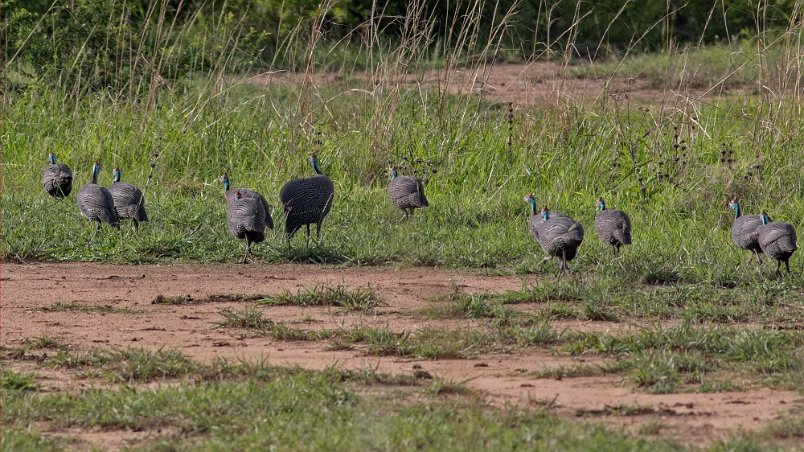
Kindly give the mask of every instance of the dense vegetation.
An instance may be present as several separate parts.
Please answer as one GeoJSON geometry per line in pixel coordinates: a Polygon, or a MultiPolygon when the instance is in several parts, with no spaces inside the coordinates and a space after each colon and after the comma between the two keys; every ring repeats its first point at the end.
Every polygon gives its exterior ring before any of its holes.
{"type": "Polygon", "coordinates": [[[300,0],[226,1],[222,2],[119,0],[3,0],[0,4],[2,15],[3,58],[12,86],[54,82],[73,90],[110,88],[115,92],[139,94],[162,80],[176,80],[191,73],[218,70],[228,72],[310,69],[312,48],[316,64],[338,69],[375,67],[380,61],[411,51],[437,64],[443,64],[457,48],[466,48],[459,62],[474,64],[484,59],[618,56],[632,51],[653,50],[673,51],[691,45],[731,43],[759,36],[772,40],[790,30],[801,17],[799,0],[785,0],[769,3],[752,0],[640,2],[617,0],[578,1],[574,0],[522,2],[518,0],[438,2],[389,0],[377,2],[362,0],[348,2],[300,0]],[[493,44],[494,52],[483,51],[493,44]]]}

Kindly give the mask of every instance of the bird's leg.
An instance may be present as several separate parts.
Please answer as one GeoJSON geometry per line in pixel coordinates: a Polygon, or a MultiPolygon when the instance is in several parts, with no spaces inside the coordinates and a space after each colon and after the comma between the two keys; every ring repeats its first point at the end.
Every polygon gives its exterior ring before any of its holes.
{"type": "Polygon", "coordinates": [[[306,246],[309,250],[310,232],[310,227],[309,222],[306,226],[306,235],[307,239],[306,242],[306,246]]]}
{"type": "Polygon", "coordinates": [[[779,275],[781,274],[781,260],[780,260],[778,261],[777,262],[777,269],[776,274],[779,275]]]}
{"type": "Polygon", "coordinates": [[[614,256],[617,256],[618,252],[618,246],[617,248],[616,244],[612,244],[612,247],[614,256]]]}
{"type": "Polygon", "coordinates": [[[412,208],[409,208],[410,213],[409,214],[410,217],[412,218],[414,215],[414,208],[410,207],[412,208]]]}
{"type": "Polygon", "coordinates": [[[785,265],[789,275],[790,273],[791,275],[791,271],[789,263],[789,259],[787,260],[785,260],[785,265]]]}
{"type": "Polygon", "coordinates": [[[317,241],[320,242],[320,238],[321,222],[318,222],[316,225],[317,241]]]}
{"type": "Polygon", "coordinates": [[[101,228],[101,223],[99,222],[97,222],[96,228],[94,233],[92,237],[93,240],[99,233],[101,228]]]}
{"type": "Polygon", "coordinates": [[[250,241],[247,237],[246,242],[245,254],[241,262],[243,264],[247,263],[247,259],[250,253],[250,241]]]}
{"type": "Polygon", "coordinates": [[[537,268],[544,264],[546,262],[552,259],[552,256],[547,256],[541,260],[537,266],[537,268]]]}
{"type": "Polygon", "coordinates": [[[135,233],[138,233],[138,222],[135,218],[133,221],[133,222],[135,233]]]}

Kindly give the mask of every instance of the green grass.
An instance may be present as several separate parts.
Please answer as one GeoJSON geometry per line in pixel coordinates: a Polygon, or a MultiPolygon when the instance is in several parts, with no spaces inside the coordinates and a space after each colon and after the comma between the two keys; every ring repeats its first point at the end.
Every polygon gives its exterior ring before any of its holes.
{"type": "Polygon", "coordinates": [[[221,309],[219,313],[224,319],[216,323],[217,328],[223,328],[246,329],[254,335],[272,337],[277,340],[296,341],[307,341],[325,339],[333,336],[335,332],[331,330],[326,330],[314,331],[297,329],[280,322],[275,322],[269,319],[263,318],[263,311],[252,306],[249,306],[241,310],[234,310],[230,308],[221,309]]]}
{"type": "MultiPolygon", "coordinates": [[[[771,263],[759,274],[729,239],[730,215],[725,203],[733,193],[741,194],[746,212],[769,208],[772,216],[802,227],[804,190],[798,183],[802,144],[798,112],[773,110],[772,133],[755,137],[744,132],[762,127],[769,114],[760,99],[747,97],[698,106],[696,125],[681,116],[658,117],[659,112],[616,112],[600,106],[578,106],[572,113],[531,108],[515,112],[513,148],[507,149],[506,112],[492,104],[461,97],[447,97],[442,106],[405,90],[389,100],[399,106],[389,115],[372,115],[379,102],[350,91],[363,83],[319,88],[330,103],[308,105],[318,119],[314,127],[297,128],[299,87],[236,85],[212,96],[200,81],[186,81],[186,91],[161,93],[158,103],[147,113],[124,101],[112,101],[101,95],[66,102],[59,91],[10,94],[2,107],[6,132],[2,135],[3,159],[8,168],[2,184],[16,188],[2,191],[2,213],[8,224],[22,225],[5,232],[0,253],[4,259],[130,262],[235,262],[243,247],[227,231],[222,189],[215,177],[228,170],[234,185],[258,189],[268,198],[277,227],[254,249],[257,262],[321,262],[345,265],[388,264],[494,268],[507,272],[555,274],[555,261],[537,268],[542,253],[528,231],[523,193],[535,192],[537,200],[581,220],[588,233],[572,268],[580,274],[594,274],[611,281],[660,284],[674,281],[724,286],[749,285],[772,278],[771,263]],[[47,198],[38,184],[47,149],[55,150],[61,160],[74,168],[76,189],[86,183],[89,164],[97,158],[105,164],[100,183],[108,184],[108,169],[119,163],[128,181],[145,187],[151,161],[157,165],[145,195],[152,220],[136,234],[126,225],[121,234],[106,227],[92,240],[92,229],[78,213],[73,196],[60,202],[47,198]],[[300,236],[287,247],[281,233],[283,222],[277,194],[286,180],[311,173],[304,156],[317,150],[324,169],[336,183],[335,207],[323,226],[323,240],[306,249],[300,236]],[[427,194],[432,206],[405,223],[386,198],[384,169],[390,161],[404,162],[406,174],[435,165],[436,173],[427,173],[427,194]],[[634,242],[617,259],[593,234],[594,199],[602,193],[612,207],[626,209],[634,223],[634,242]],[[685,168],[672,169],[672,181],[650,175],[677,153],[671,145],[675,125],[688,145],[685,168]],[[731,168],[718,160],[720,142],[728,142],[736,152],[731,168]],[[623,139],[633,140],[637,151],[632,156],[623,145],[623,139]],[[688,196],[703,191],[712,196],[688,196]]],[[[803,275],[798,271],[782,279],[800,287],[803,275]]],[[[792,260],[793,269],[801,269],[800,252],[792,260]]]]}
{"type": "Polygon", "coordinates": [[[445,401],[439,394],[456,391],[456,386],[445,385],[427,390],[415,400],[407,400],[407,396],[378,396],[362,395],[349,387],[343,387],[340,373],[276,369],[268,371],[263,379],[237,379],[228,381],[189,383],[140,389],[121,386],[111,389],[87,389],[69,393],[32,396],[20,391],[4,392],[3,397],[5,428],[19,429],[21,425],[32,423],[58,428],[147,430],[168,429],[179,434],[163,435],[156,434],[140,446],[145,448],[198,449],[242,448],[246,447],[318,450],[329,450],[342,448],[411,450],[473,447],[480,444],[493,448],[518,449],[546,448],[555,443],[572,450],[585,450],[604,447],[608,450],[643,450],[673,447],[670,443],[634,439],[597,425],[586,426],[563,420],[541,411],[491,408],[479,402],[468,400],[445,401]]]}
{"type": "Polygon", "coordinates": [[[35,373],[20,373],[8,368],[3,368],[0,372],[0,386],[3,390],[30,391],[34,391],[38,389],[37,382],[36,384],[37,376],[35,373]]]}
{"type": "Polygon", "coordinates": [[[376,290],[369,286],[350,290],[342,285],[332,287],[321,284],[309,289],[299,290],[295,294],[286,291],[276,296],[266,297],[256,301],[260,304],[270,305],[303,306],[335,306],[347,311],[360,311],[366,313],[372,312],[376,308],[384,304],[376,290]]]}

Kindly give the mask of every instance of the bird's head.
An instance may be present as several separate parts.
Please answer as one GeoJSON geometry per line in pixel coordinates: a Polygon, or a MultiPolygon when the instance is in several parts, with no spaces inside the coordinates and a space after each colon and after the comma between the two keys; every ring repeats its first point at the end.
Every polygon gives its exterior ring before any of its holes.
{"type": "Polygon", "coordinates": [[[56,164],[56,157],[53,153],[49,153],[48,156],[48,160],[50,164],[56,164]]]}
{"type": "Polygon", "coordinates": [[[112,174],[113,176],[113,182],[120,182],[121,178],[121,171],[119,167],[120,166],[115,166],[115,167],[112,174]]]}
{"type": "Polygon", "coordinates": [[[596,206],[598,210],[603,211],[601,210],[606,210],[606,205],[604,200],[602,197],[598,197],[596,202],[596,206]]]}
{"type": "Polygon", "coordinates": [[[219,178],[219,179],[223,184],[225,190],[229,190],[230,186],[230,183],[228,175],[225,171],[219,178]]]}
{"type": "Polygon", "coordinates": [[[762,224],[768,224],[770,221],[770,219],[765,209],[762,209],[761,212],[760,217],[762,224]]]}
{"type": "Polygon", "coordinates": [[[392,165],[390,173],[391,180],[397,177],[398,175],[398,169],[397,165],[392,165]]]}
{"type": "Polygon", "coordinates": [[[316,153],[312,153],[309,159],[310,162],[314,170],[317,174],[323,174],[320,170],[316,153]]]}
{"type": "Polygon", "coordinates": [[[524,201],[529,204],[529,205],[531,209],[531,214],[535,216],[536,210],[536,202],[533,193],[531,193],[524,197],[524,201]]]}
{"type": "Polygon", "coordinates": [[[729,202],[729,206],[734,212],[736,217],[739,217],[741,209],[740,208],[739,202],[737,196],[734,196],[729,202]]]}
{"type": "Polygon", "coordinates": [[[547,205],[544,205],[541,211],[542,217],[544,220],[548,220],[549,218],[549,209],[547,205]]]}

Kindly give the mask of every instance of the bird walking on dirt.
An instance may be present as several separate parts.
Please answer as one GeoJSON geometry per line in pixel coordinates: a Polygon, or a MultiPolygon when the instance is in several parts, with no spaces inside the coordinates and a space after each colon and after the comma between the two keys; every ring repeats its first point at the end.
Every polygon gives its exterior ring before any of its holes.
{"type": "Polygon", "coordinates": [[[582,244],[584,231],[582,225],[573,219],[559,212],[551,212],[547,206],[542,209],[540,214],[536,214],[536,202],[532,193],[523,199],[530,205],[531,214],[529,224],[531,233],[547,255],[540,263],[540,265],[556,256],[560,261],[560,271],[568,271],[567,262],[572,260],[576,256],[578,247],[582,244]]]}
{"type": "Polygon", "coordinates": [[[241,191],[237,190],[234,194],[232,201],[227,204],[227,223],[232,234],[239,239],[246,241],[246,249],[241,263],[247,263],[248,258],[251,254],[251,244],[264,241],[264,231],[266,227],[266,212],[262,203],[258,198],[252,197],[244,197],[241,191]]]}
{"type": "Polygon", "coordinates": [[[314,152],[308,160],[316,174],[312,177],[291,180],[284,185],[280,192],[280,197],[286,216],[285,230],[288,242],[301,227],[306,226],[307,238],[307,246],[309,246],[310,234],[310,224],[316,224],[317,237],[320,241],[320,232],[322,223],[332,207],[334,196],[334,184],[320,169],[317,157],[314,152]]]}
{"type": "Polygon", "coordinates": [[[45,190],[50,196],[61,199],[69,195],[72,189],[73,173],[68,165],[61,163],[57,163],[56,157],[53,153],[49,153],[48,158],[49,163],[44,170],[42,182],[45,190]]]}
{"type": "Polygon", "coordinates": [[[136,231],[140,222],[145,222],[149,221],[145,206],[145,200],[142,191],[137,187],[131,184],[121,182],[122,173],[118,165],[113,171],[113,183],[108,189],[112,196],[115,209],[119,219],[132,219],[136,231]]]}
{"type": "Polygon", "coordinates": [[[734,220],[731,226],[731,237],[733,242],[739,247],[752,252],[752,256],[756,256],[757,261],[762,265],[762,260],[761,255],[763,252],[759,244],[759,229],[763,223],[760,215],[743,215],[741,209],[738,199],[735,195],[729,202],[729,206],[734,212],[734,220]]]}
{"type": "Polygon", "coordinates": [[[224,196],[228,205],[234,200],[236,199],[236,193],[240,192],[241,197],[246,198],[255,198],[261,203],[265,212],[265,223],[267,228],[273,229],[274,225],[270,213],[270,207],[265,197],[260,193],[253,190],[242,188],[232,188],[229,179],[228,173],[224,172],[220,179],[224,188],[224,196]]]}
{"type": "Polygon", "coordinates": [[[428,207],[429,203],[425,195],[422,181],[414,176],[398,176],[398,166],[393,165],[390,172],[390,179],[388,185],[388,194],[394,206],[402,210],[404,214],[404,218],[412,217],[414,213],[414,209],[428,207]]]}
{"type": "Polygon", "coordinates": [[[789,259],[798,248],[795,228],[791,224],[784,222],[772,222],[764,208],[761,212],[760,217],[762,224],[758,230],[758,239],[759,245],[763,253],[770,258],[777,261],[777,268],[776,273],[780,274],[781,265],[783,261],[789,274],[791,273],[789,259]]]}
{"type": "Polygon", "coordinates": [[[101,223],[107,223],[119,230],[119,218],[114,205],[114,200],[109,190],[97,184],[97,179],[100,173],[101,167],[100,162],[93,163],[91,181],[80,189],[77,196],[77,204],[82,215],[92,222],[97,222],[97,227],[94,236],[100,231],[101,223]]]}
{"type": "Polygon", "coordinates": [[[596,204],[598,212],[595,219],[595,230],[598,236],[601,241],[612,246],[614,255],[618,255],[621,246],[631,244],[631,222],[629,216],[624,212],[620,210],[607,210],[605,201],[602,197],[598,197],[596,204]]]}

